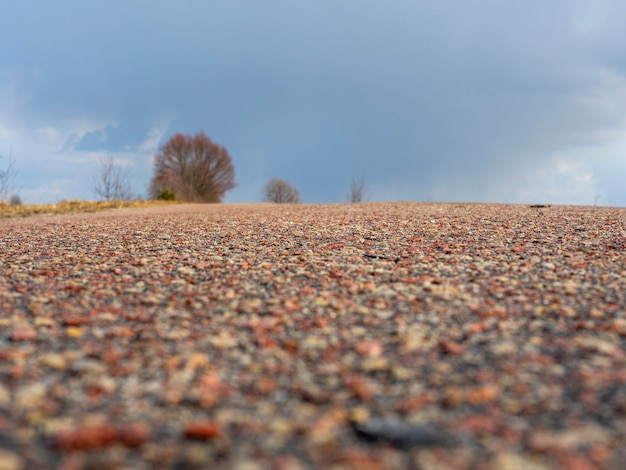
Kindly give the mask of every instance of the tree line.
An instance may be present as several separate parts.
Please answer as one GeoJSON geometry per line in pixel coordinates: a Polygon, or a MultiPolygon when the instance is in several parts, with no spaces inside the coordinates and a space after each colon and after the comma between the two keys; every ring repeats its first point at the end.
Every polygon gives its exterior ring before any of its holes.
{"type": "MultiPolygon", "coordinates": [[[[235,187],[235,172],[230,154],[227,149],[209,138],[202,130],[192,135],[177,133],[160,146],[153,160],[153,173],[148,189],[148,196],[152,199],[173,200],[187,202],[216,203],[221,202],[226,192],[235,187]]],[[[92,191],[99,197],[107,201],[136,199],[129,177],[129,170],[117,165],[113,156],[99,158],[96,173],[92,181],[92,191]]],[[[292,204],[301,203],[300,192],[286,180],[273,178],[263,187],[263,198],[266,202],[292,204]]],[[[10,182],[16,174],[12,158],[5,170],[0,169],[0,201],[6,199],[10,182]]],[[[349,202],[362,202],[366,194],[365,182],[361,179],[353,179],[348,195],[349,202]]]]}
{"type": "MultiPolygon", "coordinates": [[[[193,135],[176,134],[160,147],[153,160],[153,175],[148,189],[149,197],[153,199],[173,200],[191,202],[217,203],[222,201],[225,193],[235,187],[235,172],[230,155],[226,148],[210,139],[204,132],[200,131],[193,135]]],[[[98,175],[94,183],[94,191],[101,197],[107,200],[116,199],[129,199],[131,195],[128,174],[115,166],[112,157],[100,160],[98,175]]],[[[287,181],[279,178],[272,178],[263,188],[263,201],[274,203],[296,204],[301,202],[299,191],[287,181]]],[[[366,187],[363,179],[353,179],[348,194],[348,201],[353,202],[362,202],[366,195],[366,187]]]]}

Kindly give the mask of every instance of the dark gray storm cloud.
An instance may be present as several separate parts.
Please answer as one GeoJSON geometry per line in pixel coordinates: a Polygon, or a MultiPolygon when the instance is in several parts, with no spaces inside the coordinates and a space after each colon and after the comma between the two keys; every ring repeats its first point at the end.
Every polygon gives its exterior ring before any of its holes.
{"type": "MultiPolygon", "coordinates": [[[[623,111],[626,104],[626,5],[617,1],[512,1],[399,1],[386,4],[372,0],[329,2],[270,0],[253,4],[242,0],[223,2],[114,1],[95,5],[75,0],[50,3],[16,2],[7,9],[13,20],[0,33],[0,42],[12,45],[0,55],[0,71],[5,70],[4,97],[15,88],[15,80],[30,85],[16,89],[25,96],[10,114],[0,112],[0,145],[16,145],[31,132],[65,123],[47,157],[81,161],[76,176],[94,169],[88,165],[97,153],[111,153],[130,163],[137,182],[150,178],[150,153],[172,133],[203,130],[231,151],[239,185],[228,197],[232,201],[259,200],[261,186],[273,175],[296,184],[307,202],[342,201],[352,176],[364,177],[373,199],[470,200],[525,202],[537,199],[590,204],[597,195],[615,204],[626,204],[626,195],[616,175],[625,171],[626,122],[623,111]],[[11,117],[20,123],[14,130],[11,117]]],[[[44,178],[34,169],[20,172],[26,184],[43,185],[44,178]]]]}

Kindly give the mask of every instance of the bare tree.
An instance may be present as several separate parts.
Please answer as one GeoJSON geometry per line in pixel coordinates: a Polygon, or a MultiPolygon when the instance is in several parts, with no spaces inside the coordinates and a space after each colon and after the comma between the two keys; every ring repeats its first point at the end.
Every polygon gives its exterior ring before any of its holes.
{"type": "Polygon", "coordinates": [[[7,164],[6,169],[0,169],[0,200],[5,200],[11,191],[11,186],[16,175],[17,175],[17,171],[15,169],[14,160],[9,156],[7,164]]]}
{"type": "Polygon", "coordinates": [[[362,202],[367,194],[367,188],[365,182],[363,178],[352,178],[351,184],[348,196],[350,202],[355,203],[362,202]]]}
{"type": "Polygon", "coordinates": [[[210,139],[204,132],[200,131],[193,135],[185,135],[178,133],[171,137],[160,149],[158,154],[154,158],[154,172],[149,191],[151,197],[157,198],[166,190],[174,194],[176,199],[197,202],[221,202],[225,192],[235,187],[234,176],[234,169],[230,155],[226,149],[210,139]]]}
{"type": "Polygon", "coordinates": [[[298,190],[287,182],[277,178],[273,178],[268,182],[264,188],[264,197],[266,201],[276,203],[285,203],[294,204],[300,202],[300,195],[298,190]]]}
{"type": "Polygon", "coordinates": [[[129,173],[128,169],[124,170],[117,166],[112,155],[99,158],[97,174],[93,180],[93,184],[92,191],[107,201],[116,200],[128,200],[133,199],[133,194],[131,185],[128,179],[129,173]]]}

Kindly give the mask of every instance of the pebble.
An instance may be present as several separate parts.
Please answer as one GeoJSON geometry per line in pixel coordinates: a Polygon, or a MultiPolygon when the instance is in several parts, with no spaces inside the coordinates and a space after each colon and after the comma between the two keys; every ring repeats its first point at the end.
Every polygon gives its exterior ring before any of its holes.
{"type": "Polygon", "coordinates": [[[18,406],[25,409],[30,409],[35,408],[40,405],[40,404],[46,396],[47,392],[47,386],[43,383],[35,383],[20,387],[15,392],[15,401],[18,406]]]}
{"type": "Polygon", "coordinates": [[[415,447],[426,447],[441,446],[446,447],[451,444],[451,438],[435,426],[427,423],[406,423],[394,420],[372,419],[365,422],[355,424],[355,429],[358,435],[369,440],[378,440],[391,443],[393,445],[403,449],[415,447]]]}
{"type": "Polygon", "coordinates": [[[30,328],[16,328],[11,332],[10,336],[10,340],[14,342],[19,342],[30,341],[36,339],[38,335],[37,330],[30,328]]]}
{"type": "Polygon", "coordinates": [[[1,384],[0,385],[0,405],[5,406],[9,404],[11,399],[11,393],[9,389],[5,386],[1,384]]]}
{"type": "Polygon", "coordinates": [[[0,449],[0,470],[22,470],[24,467],[24,463],[20,455],[14,452],[4,449],[0,449]]]}
{"type": "Polygon", "coordinates": [[[495,458],[492,466],[493,470],[550,470],[550,467],[543,463],[537,458],[527,457],[511,453],[502,453],[495,458]]]}
{"type": "Polygon", "coordinates": [[[54,437],[52,444],[53,447],[63,451],[70,451],[93,450],[98,449],[112,445],[118,440],[118,435],[116,430],[112,426],[105,424],[99,425],[83,426],[62,433],[54,437]]]}
{"type": "Polygon", "coordinates": [[[39,364],[57,370],[64,370],[67,366],[67,362],[63,355],[56,353],[49,353],[41,356],[38,360],[39,364]]]}
{"type": "Polygon", "coordinates": [[[216,422],[212,421],[196,421],[186,425],[184,431],[184,436],[190,439],[207,440],[212,439],[220,435],[220,427],[216,422]]]}

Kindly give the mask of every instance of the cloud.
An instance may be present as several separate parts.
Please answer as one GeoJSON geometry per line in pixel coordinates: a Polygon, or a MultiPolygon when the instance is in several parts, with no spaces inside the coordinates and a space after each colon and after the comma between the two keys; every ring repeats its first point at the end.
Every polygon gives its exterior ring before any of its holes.
{"type": "Polygon", "coordinates": [[[77,142],[73,142],[75,137],[70,137],[68,143],[76,152],[89,151],[106,151],[114,153],[128,151],[132,149],[143,149],[154,150],[155,144],[162,138],[163,134],[157,127],[147,128],[141,124],[127,123],[120,124],[116,122],[112,122],[107,124],[103,127],[85,133],[77,142]],[[155,143],[155,138],[158,139],[155,143]]]}

